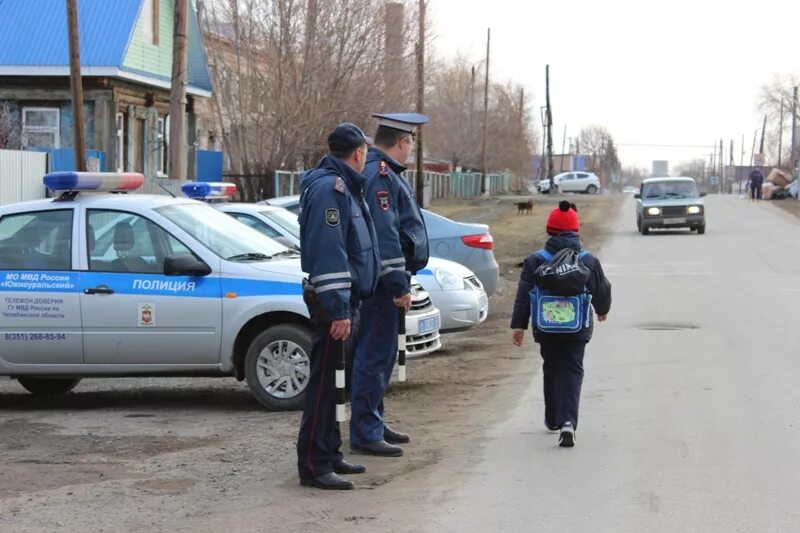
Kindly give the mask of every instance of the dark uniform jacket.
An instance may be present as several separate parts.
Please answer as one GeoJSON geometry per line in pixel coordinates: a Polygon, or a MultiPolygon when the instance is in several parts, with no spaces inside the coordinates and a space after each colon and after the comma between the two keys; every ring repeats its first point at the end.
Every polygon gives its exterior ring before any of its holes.
{"type": "Polygon", "coordinates": [[[376,287],[380,266],[380,260],[376,245],[377,239],[371,218],[361,193],[365,178],[336,157],[329,155],[322,159],[316,168],[309,171],[301,177],[301,212],[299,216],[302,270],[308,274],[329,321],[351,318],[351,303],[371,297],[376,287]]]}
{"type": "Polygon", "coordinates": [[[423,218],[413,191],[405,179],[398,175],[407,169],[379,149],[371,147],[368,152],[364,174],[367,180],[364,189],[364,196],[372,214],[378,239],[378,246],[381,260],[380,283],[394,298],[409,293],[410,274],[414,274],[427,265],[429,254],[427,234],[423,218]]]}
{"type": "MultiPolygon", "coordinates": [[[[515,301],[511,323],[511,329],[527,329],[531,319],[531,303],[529,293],[534,287],[534,273],[539,266],[546,262],[543,258],[534,252],[525,259],[523,265],[515,301]]],[[[611,285],[605,276],[599,260],[591,254],[587,254],[582,259],[583,263],[591,272],[587,285],[592,297],[591,303],[596,313],[600,315],[608,314],[611,304],[611,285]]],[[[571,248],[578,251],[582,249],[580,237],[577,233],[565,232],[549,239],[544,248],[553,255],[564,248],[571,248]]],[[[533,327],[534,339],[539,342],[544,339],[551,340],[561,339],[590,341],[593,331],[594,320],[592,319],[589,326],[576,333],[544,333],[533,327]]]]}

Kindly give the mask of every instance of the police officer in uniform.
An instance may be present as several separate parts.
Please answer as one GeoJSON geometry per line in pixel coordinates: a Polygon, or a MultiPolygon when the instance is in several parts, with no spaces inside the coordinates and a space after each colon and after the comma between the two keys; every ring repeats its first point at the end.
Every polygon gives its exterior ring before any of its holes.
{"type": "Polygon", "coordinates": [[[427,232],[412,188],[400,174],[407,168],[403,165],[413,150],[415,129],[429,120],[426,116],[413,113],[401,114],[375,114],[379,124],[375,138],[375,145],[369,149],[364,174],[367,180],[363,193],[375,223],[381,262],[379,282],[374,296],[363,304],[352,374],[350,445],[353,450],[365,454],[396,457],[403,455],[403,449],[395,445],[409,442],[409,436],[385,426],[383,401],[396,359],[398,347],[398,322],[400,309],[409,310],[411,305],[410,276],[425,267],[428,260],[427,232]]]}
{"type": "Polygon", "coordinates": [[[301,179],[301,213],[299,218],[302,268],[310,276],[304,285],[304,298],[309,309],[313,331],[310,377],[307,386],[306,401],[297,443],[298,467],[301,484],[331,490],[347,490],[355,488],[350,480],[342,478],[338,474],[356,474],[366,472],[364,465],[354,465],[345,461],[340,451],[341,437],[335,414],[335,378],[336,360],[342,343],[347,342],[351,334],[352,323],[356,322],[360,301],[371,296],[376,287],[380,266],[374,227],[362,193],[365,178],[362,174],[370,141],[356,125],[345,123],[336,127],[328,138],[330,153],[321,160],[315,169],[308,171],[301,179]]]}

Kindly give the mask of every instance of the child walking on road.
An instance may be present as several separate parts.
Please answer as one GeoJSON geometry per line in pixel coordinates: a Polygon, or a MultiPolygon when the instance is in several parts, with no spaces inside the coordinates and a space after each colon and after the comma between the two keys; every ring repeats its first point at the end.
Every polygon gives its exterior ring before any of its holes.
{"type": "Polygon", "coordinates": [[[545,412],[545,424],[548,430],[559,433],[559,446],[572,447],[575,442],[581,388],[584,374],[583,365],[584,352],[593,332],[593,308],[599,322],[605,321],[611,307],[611,287],[597,258],[582,249],[579,219],[575,205],[563,200],[551,213],[548,219],[546,230],[550,237],[544,249],[532,253],[524,261],[515,301],[511,323],[513,344],[522,346],[525,331],[531,321],[534,340],[539,344],[543,365],[545,412]]]}

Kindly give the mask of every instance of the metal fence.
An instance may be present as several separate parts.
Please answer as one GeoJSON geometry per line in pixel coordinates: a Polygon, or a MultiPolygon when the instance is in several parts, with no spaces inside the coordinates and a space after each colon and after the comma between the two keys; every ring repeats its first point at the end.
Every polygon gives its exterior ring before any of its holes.
{"type": "MultiPolygon", "coordinates": [[[[482,173],[441,173],[424,171],[426,205],[430,200],[439,199],[464,198],[480,196],[481,192],[482,173]]],[[[299,194],[302,171],[275,171],[273,181],[273,193],[275,197],[295,195],[299,194]]],[[[489,174],[489,181],[488,190],[490,194],[498,194],[511,193],[514,181],[512,173],[489,174]]],[[[416,176],[416,170],[409,170],[403,173],[409,183],[414,183],[416,176]]]]}
{"type": "Polygon", "coordinates": [[[46,192],[42,179],[47,172],[47,154],[39,152],[25,151],[0,150],[0,204],[6,204],[45,198],[46,192]]]}

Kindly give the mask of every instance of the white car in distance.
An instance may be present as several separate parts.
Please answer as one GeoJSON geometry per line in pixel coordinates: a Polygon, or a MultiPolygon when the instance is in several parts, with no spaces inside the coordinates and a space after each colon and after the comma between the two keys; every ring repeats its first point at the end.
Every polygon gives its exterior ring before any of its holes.
{"type": "MultiPolygon", "coordinates": [[[[592,194],[596,194],[600,192],[601,188],[600,180],[594,173],[579,171],[572,171],[558,174],[553,177],[553,181],[554,193],[567,192],[572,192],[592,194]]],[[[547,180],[540,180],[537,185],[537,188],[540,193],[547,194],[550,192],[550,182],[547,180]]]]}

